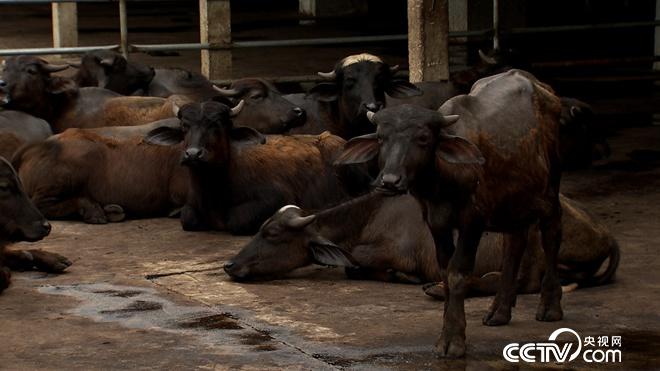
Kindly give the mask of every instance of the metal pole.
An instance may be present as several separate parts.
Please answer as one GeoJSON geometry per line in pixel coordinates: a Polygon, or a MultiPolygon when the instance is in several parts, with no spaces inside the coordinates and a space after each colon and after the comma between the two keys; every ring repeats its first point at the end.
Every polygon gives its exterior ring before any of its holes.
{"type": "Polygon", "coordinates": [[[493,0],[493,50],[499,50],[500,46],[500,41],[499,18],[499,0],[493,0]]]}
{"type": "Polygon", "coordinates": [[[96,46],[74,47],[50,48],[39,48],[17,49],[0,49],[0,56],[34,55],[70,54],[80,54],[92,51],[101,50],[118,50],[120,45],[108,45],[106,46],[96,46]]]}
{"type": "Polygon", "coordinates": [[[124,58],[128,59],[129,49],[128,38],[127,19],[126,0],[119,0],[119,5],[120,27],[120,38],[121,52],[124,58]]]}

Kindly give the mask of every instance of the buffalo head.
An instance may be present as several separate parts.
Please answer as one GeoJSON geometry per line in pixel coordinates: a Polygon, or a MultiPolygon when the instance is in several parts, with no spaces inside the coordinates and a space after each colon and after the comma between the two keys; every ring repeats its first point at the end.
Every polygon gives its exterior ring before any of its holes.
{"type": "Polygon", "coordinates": [[[31,242],[40,240],[50,233],[51,226],[48,222],[29,199],[23,191],[21,183],[16,174],[13,168],[4,158],[0,157],[0,243],[6,242],[27,241],[31,242]]]}
{"type": "Polygon", "coordinates": [[[111,90],[123,95],[131,95],[137,93],[143,93],[148,91],[148,87],[155,75],[154,68],[132,61],[128,61],[120,54],[113,51],[102,50],[87,53],[82,57],[80,65],[71,65],[79,69],[74,78],[80,87],[91,86],[103,88],[111,90]]]}
{"type": "Polygon", "coordinates": [[[278,211],[262,225],[257,234],[243,247],[239,253],[224,265],[224,269],[231,278],[237,280],[262,279],[276,277],[296,269],[315,263],[325,265],[353,267],[354,263],[348,253],[330,241],[322,237],[312,226],[316,218],[314,215],[303,216],[300,208],[289,204],[278,211]]]}
{"type": "Polygon", "coordinates": [[[376,113],[369,113],[368,117],[377,127],[376,133],[354,138],[346,143],[345,149],[335,163],[344,164],[365,162],[379,155],[380,172],[375,182],[377,189],[388,193],[403,193],[413,187],[421,174],[433,173],[446,164],[480,164],[484,162],[481,152],[475,145],[463,138],[448,134],[444,129],[457,121],[459,116],[445,116],[435,111],[407,104],[382,110],[376,113]]]}
{"type": "Polygon", "coordinates": [[[395,98],[404,98],[423,94],[418,88],[406,80],[393,77],[399,66],[390,67],[379,58],[373,55],[364,53],[347,57],[338,62],[332,72],[318,74],[328,81],[321,83],[311,89],[310,94],[315,94],[323,101],[337,101],[342,122],[351,127],[345,128],[351,137],[355,134],[362,134],[372,131],[373,127],[366,119],[367,112],[377,112],[385,106],[385,94],[395,98]]]}
{"type": "Polygon", "coordinates": [[[77,93],[77,86],[73,80],[54,76],[50,73],[58,72],[68,68],[68,65],[54,65],[33,56],[8,57],[3,63],[0,81],[0,105],[5,108],[23,111],[48,120],[53,108],[67,93],[77,93]]]}
{"type": "Polygon", "coordinates": [[[235,108],[230,108],[226,105],[215,101],[210,101],[202,103],[189,103],[180,108],[177,114],[180,121],[180,128],[162,127],[155,129],[146,135],[145,140],[150,143],[164,145],[172,145],[184,142],[182,157],[182,163],[190,167],[209,165],[216,167],[224,167],[228,165],[232,145],[250,143],[265,143],[265,137],[256,130],[246,127],[235,127],[232,122],[232,117],[236,116],[244,106],[243,100],[235,108]]]}
{"type": "Polygon", "coordinates": [[[262,79],[252,78],[236,80],[229,88],[225,89],[216,87],[218,94],[236,103],[243,99],[246,108],[233,121],[238,126],[249,126],[264,134],[276,134],[283,133],[294,127],[300,126],[305,123],[305,111],[283,98],[281,93],[269,82],[262,79]]]}

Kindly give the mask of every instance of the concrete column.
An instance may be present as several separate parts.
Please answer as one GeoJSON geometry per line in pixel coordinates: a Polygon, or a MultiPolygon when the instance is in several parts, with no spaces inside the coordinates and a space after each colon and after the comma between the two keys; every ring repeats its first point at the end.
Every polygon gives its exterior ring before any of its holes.
{"type": "Polygon", "coordinates": [[[408,41],[410,77],[411,82],[439,80],[447,80],[449,76],[448,43],[448,7],[447,0],[408,0],[408,41]]]}
{"type": "MultiPolygon", "coordinates": [[[[317,9],[316,5],[318,0],[299,0],[299,15],[306,17],[317,17],[317,9]]],[[[313,20],[301,20],[299,23],[302,25],[314,24],[316,22],[313,20]]]]}
{"type": "MultiPolygon", "coordinates": [[[[656,26],[655,29],[655,49],[654,47],[655,52],[654,55],[656,56],[660,56],[660,26],[656,26]]],[[[656,0],[656,12],[655,19],[656,21],[660,21],[660,0],[656,0]]],[[[659,71],[660,71],[660,62],[655,62],[654,65],[654,70],[659,71]]]]}
{"type": "MultiPolygon", "coordinates": [[[[208,43],[212,46],[228,46],[231,42],[231,25],[230,0],[200,0],[200,38],[201,43],[208,43]]],[[[232,56],[231,49],[206,50],[201,50],[201,73],[211,80],[231,78],[232,68],[232,56]]]]}
{"type": "Polygon", "coordinates": [[[73,47],[78,46],[77,8],[77,3],[52,3],[52,23],[53,45],[55,47],[73,47]]]}

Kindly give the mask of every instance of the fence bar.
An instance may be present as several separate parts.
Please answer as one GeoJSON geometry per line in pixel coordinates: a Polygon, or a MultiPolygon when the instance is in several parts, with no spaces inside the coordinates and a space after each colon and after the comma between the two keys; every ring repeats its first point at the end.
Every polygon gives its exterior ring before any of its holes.
{"type": "Polygon", "coordinates": [[[92,51],[101,50],[117,50],[121,47],[118,45],[107,45],[105,46],[96,46],[74,47],[50,48],[39,48],[17,49],[0,49],[0,56],[32,55],[42,55],[65,54],[80,54],[92,51]]]}
{"type": "Polygon", "coordinates": [[[128,34],[127,23],[127,17],[126,0],[119,0],[119,7],[120,29],[120,49],[122,54],[124,58],[128,59],[129,55],[128,34]]]}
{"type": "Polygon", "coordinates": [[[503,34],[509,35],[542,33],[561,32],[571,31],[592,30],[627,28],[654,26],[660,25],[660,21],[647,21],[645,22],[631,22],[609,23],[600,24],[582,25],[553,26],[543,27],[515,28],[500,32],[503,34]]]}
{"type": "Polygon", "coordinates": [[[493,0],[493,50],[499,50],[500,48],[500,38],[499,15],[499,0],[493,0]]]}
{"type": "MultiPolygon", "coordinates": [[[[119,1],[117,0],[0,0],[0,5],[6,4],[7,5],[39,4],[64,3],[111,3],[119,1]]],[[[134,2],[151,2],[166,1],[168,2],[181,1],[183,0],[128,0],[134,2]]]]}

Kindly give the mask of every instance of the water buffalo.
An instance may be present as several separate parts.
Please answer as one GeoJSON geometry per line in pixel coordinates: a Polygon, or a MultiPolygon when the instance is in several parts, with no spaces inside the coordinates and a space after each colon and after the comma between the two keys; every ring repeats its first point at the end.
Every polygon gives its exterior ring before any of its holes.
{"type": "MultiPolygon", "coordinates": [[[[439,281],[441,277],[432,236],[424,221],[421,205],[410,195],[386,197],[381,193],[371,193],[333,208],[310,214],[293,205],[282,208],[263,224],[256,235],[245,245],[237,255],[224,264],[224,269],[232,279],[241,280],[272,278],[313,263],[347,267],[346,272],[350,278],[371,279],[411,283],[439,281]],[[346,220],[353,221],[348,226],[346,220]]],[[[568,283],[576,282],[581,286],[605,284],[612,279],[618,266],[620,250],[616,241],[603,225],[594,219],[573,201],[561,196],[563,214],[562,221],[564,232],[559,258],[560,277],[568,283]],[[596,274],[600,267],[609,258],[608,266],[603,274],[596,274]]],[[[501,233],[486,233],[480,242],[473,273],[468,280],[469,295],[494,295],[498,287],[504,249],[504,239],[501,233]]],[[[523,258],[518,278],[519,293],[539,292],[544,261],[540,235],[536,229],[529,236],[529,246],[523,258]]],[[[441,284],[425,286],[427,295],[443,298],[444,290],[441,284]]]]}
{"type": "Polygon", "coordinates": [[[588,167],[594,162],[601,162],[610,157],[610,149],[603,132],[595,125],[593,108],[590,105],[575,98],[561,97],[562,108],[560,122],[560,152],[562,160],[562,166],[564,170],[571,170],[588,167]]]}
{"type": "Polygon", "coordinates": [[[344,142],[341,138],[325,133],[318,136],[263,136],[252,128],[234,126],[231,120],[243,106],[242,102],[232,109],[218,102],[209,102],[184,105],[179,112],[181,128],[159,128],[148,134],[146,140],[152,143],[175,146],[181,154],[182,162],[190,171],[189,197],[181,212],[182,227],[187,230],[214,229],[230,231],[237,234],[253,233],[263,221],[279,208],[288,203],[298,203],[315,209],[347,197],[331,164],[342,149],[344,142]]]}
{"type": "Polygon", "coordinates": [[[399,66],[389,66],[379,57],[364,53],[349,56],[336,63],[332,72],[318,74],[327,81],[319,84],[311,89],[308,96],[302,95],[291,95],[286,97],[302,108],[308,113],[310,123],[295,129],[290,133],[316,133],[327,130],[346,139],[373,131],[373,126],[366,118],[366,112],[376,112],[386,105],[385,94],[397,98],[402,98],[421,94],[418,88],[406,80],[395,78],[394,75],[399,66]]]}
{"type": "Polygon", "coordinates": [[[0,157],[11,158],[14,152],[23,144],[44,140],[53,134],[48,123],[43,120],[19,111],[3,110],[0,113],[0,157]]]}
{"type": "Polygon", "coordinates": [[[35,207],[26,196],[13,168],[4,158],[0,157],[0,293],[9,286],[11,277],[10,270],[25,270],[36,269],[49,272],[61,272],[72,264],[69,260],[57,254],[38,250],[27,250],[23,251],[6,249],[8,245],[14,242],[25,241],[32,242],[41,240],[51,232],[51,225],[35,207]]]}
{"type": "Polygon", "coordinates": [[[179,96],[167,99],[152,97],[124,97],[107,89],[95,88],[79,88],[73,80],[50,74],[65,69],[69,66],[55,66],[33,56],[19,56],[6,58],[0,85],[0,103],[4,108],[26,112],[49,122],[54,132],[60,132],[68,128],[75,127],[79,128],[143,124],[174,116],[174,107],[185,103],[179,96]]]}
{"type": "Polygon", "coordinates": [[[165,216],[182,206],[186,198],[188,177],[186,168],[180,166],[180,154],[176,149],[142,143],[141,138],[119,141],[102,137],[86,129],[70,129],[43,142],[23,147],[14,157],[14,164],[29,196],[41,212],[49,218],[66,218],[77,217],[88,223],[99,224],[124,220],[127,215],[133,217],[165,216]]]}
{"type": "Polygon", "coordinates": [[[122,95],[147,95],[150,84],[154,78],[155,74],[155,70],[148,66],[132,61],[128,61],[119,53],[112,51],[100,50],[86,53],[81,59],[80,65],[71,65],[78,69],[73,78],[79,87],[97,87],[107,89],[118,93],[122,95]]]}
{"type": "Polygon", "coordinates": [[[558,193],[561,173],[558,149],[560,102],[551,89],[526,72],[517,69],[476,81],[470,94],[455,97],[446,102],[438,112],[408,105],[389,108],[367,116],[377,127],[377,133],[351,139],[337,163],[365,162],[378,156],[381,170],[376,180],[379,190],[393,195],[409,191],[424,204],[426,219],[436,243],[438,259],[446,275],[446,302],[443,328],[437,347],[440,356],[454,357],[463,356],[465,351],[465,316],[463,303],[466,292],[466,278],[473,269],[477,248],[484,230],[507,232],[507,247],[500,288],[484,320],[486,325],[501,325],[510,322],[512,305],[516,296],[515,280],[531,226],[539,223],[546,263],[537,320],[556,321],[562,319],[561,288],[557,273],[557,256],[561,240],[561,210],[558,193]],[[458,229],[458,242],[455,248],[452,232],[458,229]]]}

